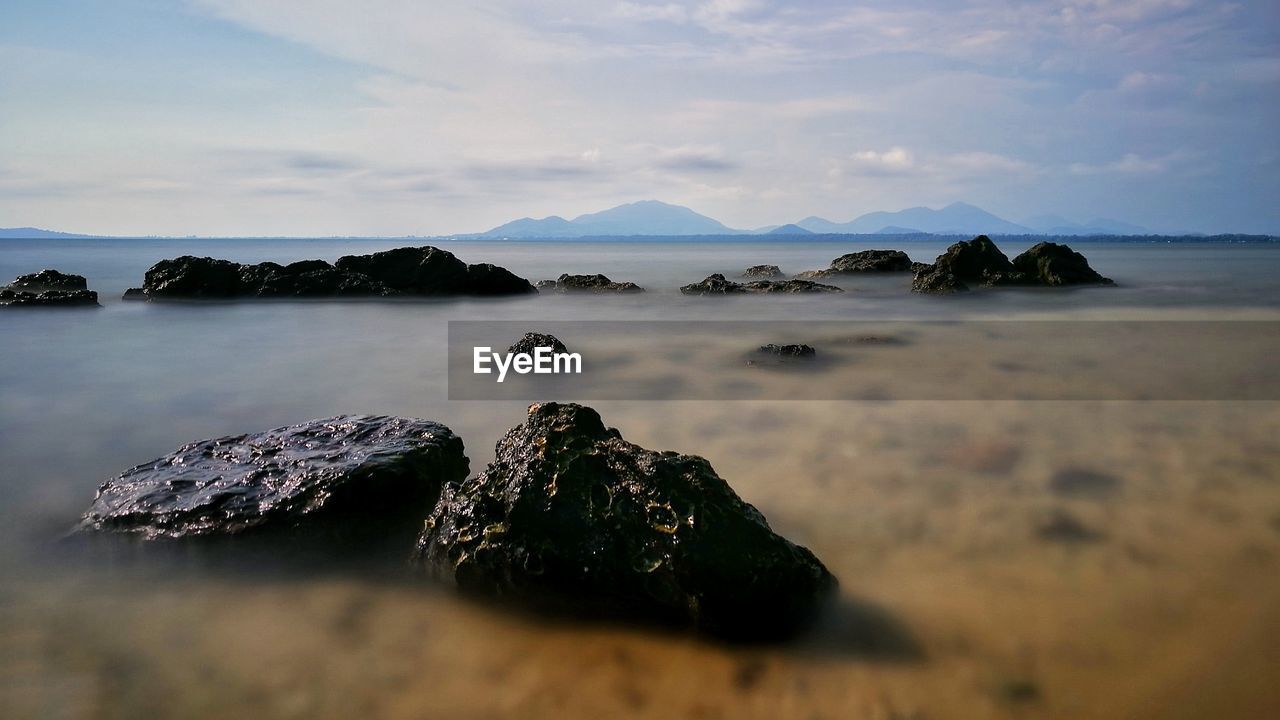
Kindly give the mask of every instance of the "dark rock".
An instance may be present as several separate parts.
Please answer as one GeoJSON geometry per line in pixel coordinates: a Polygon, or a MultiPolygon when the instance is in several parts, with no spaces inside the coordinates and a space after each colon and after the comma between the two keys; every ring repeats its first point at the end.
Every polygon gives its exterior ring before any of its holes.
{"type": "Polygon", "coordinates": [[[799,279],[792,279],[781,281],[774,281],[762,280],[745,283],[743,287],[747,292],[768,293],[814,293],[843,292],[842,288],[835,286],[799,279]]]}
{"type": "Polygon", "coordinates": [[[19,276],[8,286],[12,290],[38,294],[51,291],[74,291],[87,289],[87,281],[83,276],[63,273],[54,269],[45,269],[38,272],[19,276]]]}
{"type": "Polygon", "coordinates": [[[1042,522],[1036,527],[1036,534],[1040,539],[1051,542],[1072,543],[1086,543],[1099,541],[1105,538],[1104,534],[1087,526],[1074,515],[1062,509],[1056,509],[1042,522]]]}
{"type": "Polygon", "coordinates": [[[1050,480],[1049,489],[1054,493],[1059,495],[1096,498],[1110,495],[1119,489],[1121,482],[1119,478],[1110,474],[1084,468],[1071,467],[1058,470],[1050,480]]]}
{"type": "Polygon", "coordinates": [[[333,417],[253,434],[194,442],[162,458],[134,467],[102,485],[77,529],[81,532],[123,533],[146,540],[278,534],[292,538],[328,537],[343,541],[383,541],[397,537],[407,544],[421,527],[421,519],[438,499],[442,485],[465,478],[469,468],[461,440],[442,424],[418,419],[359,415],[333,417]]]}
{"type": "Polygon", "coordinates": [[[782,277],[783,274],[778,265],[756,265],[748,268],[742,273],[743,277],[768,279],[782,277]]]}
{"type": "Polygon", "coordinates": [[[945,253],[937,258],[934,265],[937,270],[954,275],[957,280],[963,283],[991,286],[1027,284],[1027,278],[1017,271],[1004,253],[986,235],[980,235],[967,242],[958,242],[949,247],[945,253]]]}
{"type": "Polygon", "coordinates": [[[332,265],[322,260],[300,261],[284,266],[271,262],[250,265],[215,259],[187,256],[161,261],[148,270],[142,290],[148,299],[206,299],[227,298],[444,296],[463,295],[487,296],[532,293],[536,291],[528,281],[492,264],[467,265],[447,251],[429,247],[402,248],[361,256],[345,256],[332,265]]]}
{"type": "Polygon", "coordinates": [[[681,293],[689,295],[704,295],[735,294],[748,292],[742,284],[729,281],[721,274],[712,274],[700,282],[687,285],[680,288],[681,293]]]}
{"type": "Polygon", "coordinates": [[[46,269],[39,272],[18,276],[10,285],[0,287],[0,307],[24,308],[41,307],[99,307],[97,293],[86,289],[88,284],[83,276],[67,274],[51,269],[46,269]]]}
{"type": "Polygon", "coordinates": [[[122,296],[122,301],[146,301],[148,298],[143,288],[128,288],[122,296]]]}
{"type": "Polygon", "coordinates": [[[500,296],[536,293],[537,291],[526,279],[516,275],[505,268],[489,263],[469,264],[467,268],[468,287],[465,294],[477,296],[500,296]]]}
{"type": "Polygon", "coordinates": [[[811,346],[804,344],[791,344],[779,345],[770,343],[759,347],[757,352],[765,354],[774,355],[784,357],[814,357],[817,351],[811,346]]]}
{"type": "Polygon", "coordinates": [[[577,275],[563,274],[555,281],[547,280],[539,283],[537,287],[553,290],[560,293],[575,292],[604,293],[627,293],[644,292],[643,288],[632,282],[616,282],[611,280],[603,274],[583,274],[577,275]]]}
{"type": "Polygon", "coordinates": [[[721,274],[713,274],[700,282],[682,286],[679,290],[685,295],[713,295],[751,293],[798,293],[821,292],[844,292],[841,288],[805,280],[793,279],[781,281],[760,280],[743,283],[730,282],[721,274]]]}
{"type": "Polygon", "coordinates": [[[927,271],[933,268],[933,265],[929,263],[917,262],[912,262],[909,269],[914,274],[918,274],[924,271],[927,271]]]}
{"type": "Polygon", "coordinates": [[[841,273],[884,272],[904,272],[909,270],[912,262],[905,252],[897,250],[866,250],[840,256],[832,261],[829,269],[841,273]]]}
{"type": "Polygon", "coordinates": [[[711,633],[740,638],[782,637],[804,626],[836,588],[836,581],[812,553],[775,534],[758,511],[738,497],[702,457],[652,451],[624,441],[616,429],[606,428],[595,410],[574,404],[543,403],[530,406],[527,421],[508,432],[496,445],[496,459],[478,476],[447,486],[419,539],[417,557],[468,592],[525,599],[539,605],[612,615],[634,615],[693,626],[711,633]]]}
{"type": "Polygon", "coordinates": [[[567,348],[558,338],[550,334],[529,332],[525,334],[508,348],[508,352],[533,354],[537,347],[549,347],[555,352],[568,352],[567,348]]]}
{"type": "Polygon", "coordinates": [[[1112,280],[1102,276],[1091,268],[1084,256],[1065,245],[1049,242],[1041,242],[1016,257],[1012,263],[1017,270],[1028,278],[1045,285],[1054,286],[1085,284],[1114,284],[1112,280]]]}
{"type": "Polygon", "coordinates": [[[968,291],[968,286],[951,273],[931,265],[927,265],[924,269],[919,271],[913,276],[912,291],[919,293],[936,294],[947,294],[968,291]]]}
{"type": "Polygon", "coordinates": [[[99,307],[97,292],[86,290],[62,291],[51,290],[38,293],[13,290],[6,288],[0,290],[0,307],[22,308],[27,307],[99,307]]]}

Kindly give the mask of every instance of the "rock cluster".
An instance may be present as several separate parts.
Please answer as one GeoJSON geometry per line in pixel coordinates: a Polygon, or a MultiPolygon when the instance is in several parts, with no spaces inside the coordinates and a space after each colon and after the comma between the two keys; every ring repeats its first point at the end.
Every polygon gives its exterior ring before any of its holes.
{"type": "Polygon", "coordinates": [[[1111,285],[1112,281],[1100,275],[1089,266],[1084,256],[1063,245],[1047,242],[1038,243],[1011,261],[985,234],[966,242],[957,242],[951,246],[930,265],[912,266],[914,273],[912,291],[924,293],[944,294],[968,290],[970,285],[993,286],[1014,286],[1094,284],[1111,285]]]}
{"type": "Polygon", "coordinates": [[[728,637],[762,639],[784,636],[804,627],[836,589],[837,581],[811,552],[775,534],[756,508],[741,500],[702,457],[648,450],[625,440],[590,408],[574,404],[543,403],[530,406],[526,420],[497,442],[494,462],[470,479],[462,442],[445,426],[425,420],[378,416],[339,416],[253,434],[198,442],[126,471],[103,485],[76,530],[83,537],[124,534],[152,547],[197,541],[241,548],[244,541],[287,541],[311,547],[316,540],[333,540],[346,550],[390,542],[466,592],[502,596],[591,615],[630,616],[689,626],[728,637]]]}
{"type": "Polygon", "coordinates": [[[699,282],[680,287],[681,293],[688,295],[714,295],[756,293],[801,293],[824,292],[844,292],[838,287],[800,279],[780,280],[760,280],[743,283],[739,283],[727,280],[722,274],[714,274],[699,282]]]}
{"type": "Polygon", "coordinates": [[[494,296],[537,292],[528,281],[499,266],[486,263],[468,265],[449,252],[430,246],[400,248],[366,255],[341,257],[334,265],[322,260],[306,260],[282,266],[276,263],[245,264],[205,257],[184,256],[155,263],[146,273],[143,287],[127,291],[124,299],[193,299],[346,297],[494,296]]]}
{"type": "Polygon", "coordinates": [[[603,274],[581,274],[577,275],[563,274],[556,280],[544,280],[537,283],[537,288],[560,293],[578,292],[599,293],[627,293],[644,292],[643,288],[632,282],[616,282],[611,280],[603,274]]]}
{"type": "Polygon", "coordinates": [[[87,289],[87,281],[83,276],[63,273],[53,269],[46,269],[38,272],[19,276],[7,286],[0,287],[0,307],[95,307],[99,305],[97,293],[87,289]]]}

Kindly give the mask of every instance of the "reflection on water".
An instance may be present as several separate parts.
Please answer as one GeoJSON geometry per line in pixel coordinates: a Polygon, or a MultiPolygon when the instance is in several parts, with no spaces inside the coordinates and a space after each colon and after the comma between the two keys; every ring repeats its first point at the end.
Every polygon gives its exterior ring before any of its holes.
{"type": "MultiPolygon", "coordinates": [[[[494,441],[523,417],[523,402],[447,401],[446,350],[448,320],[849,320],[965,318],[1276,319],[1278,250],[1266,248],[1082,247],[1096,268],[1123,283],[1120,288],[1047,293],[1011,291],[958,299],[906,296],[902,278],[853,279],[842,296],[685,299],[673,288],[704,276],[769,261],[791,271],[820,267],[855,245],[605,247],[478,244],[459,249],[464,260],[499,262],[533,278],[598,271],[651,288],[637,297],[544,296],[500,301],[134,305],[109,302],[156,259],[186,251],[145,240],[96,250],[48,242],[0,246],[0,276],[52,266],[86,275],[108,302],[101,312],[0,314],[0,717],[254,716],[259,717],[1063,717],[1268,717],[1280,712],[1271,674],[1280,626],[1280,408],[1275,401],[594,401],[605,420],[638,445],[700,454],[782,534],[812,548],[842,581],[841,603],[810,636],[787,646],[728,646],[650,629],[554,621],[471,603],[395,569],[316,565],[290,572],[262,562],[208,568],[78,555],[55,544],[107,476],[196,440],[347,412],[411,415],[443,421],[465,439],[474,470],[491,458],[494,441]]],[[[741,377],[675,368],[701,356],[696,343],[683,354],[619,362],[618,369],[659,389],[674,383],[764,386],[806,381],[795,373],[764,371],[741,377]]],[[[243,260],[331,257],[370,245],[228,241],[196,251],[243,260]]],[[[877,383],[908,384],[922,363],[920,337],[875,350],[859,336],[840,349],[851,365],[812,377],[857,371],[857,356],[882,349],[910,359],[877,383]]],[[[1005,357],[971,365],[972,383],[1038,376],[1025,359],[1005,357]]],[[[952,348],[958,358],[983,357],[981,340],[952,348]]],[[[941,248],[912,245],[912,258],[927,259],[941,248]]]]}

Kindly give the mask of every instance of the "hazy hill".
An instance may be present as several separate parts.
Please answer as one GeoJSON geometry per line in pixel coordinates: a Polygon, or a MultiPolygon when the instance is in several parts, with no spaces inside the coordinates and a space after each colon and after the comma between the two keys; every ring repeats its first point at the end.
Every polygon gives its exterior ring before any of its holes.
{"type": "Polygon", "coordinates": [[[865,214],[845,223],[839,223],[817,217],[806,218],[796,224],[811,231],[821,233],[846,233],[865,234],[876,233],[886,227],[910,229],[920,232],[943,234],[1022,234],[1035,232],[1030,228],[1005,220],[975,206],[960,201],[937,210],[925,207],[916,207],[894,212],[879,211],[865,214]]]}
{"type": "Polygon", "coordinates": [[[0,228],[0,238],[15,239],[35,239],[58,238],[81,238],[94,237],[88,235],[60,232],[53,231],[29,227],[22,227],[18,228],[0,228]]]}
{"type": "Polygon", "coordinates": [[[773,235],[811,235],[813,232],[795,224],[787,224],[769,230],[762,234],[773,235]]]}
{"type": "Polygon", "coordinates": [[[651,235],[715,235],[738,234],[744,231],[732,229],[713,219],[685,207],[651,200],[620,205],[600,212],[585,214],[569,220],[556,216],[540,219],[525,218],[504,224],[478,235],[486,237],[563,237],[651,235]]]}

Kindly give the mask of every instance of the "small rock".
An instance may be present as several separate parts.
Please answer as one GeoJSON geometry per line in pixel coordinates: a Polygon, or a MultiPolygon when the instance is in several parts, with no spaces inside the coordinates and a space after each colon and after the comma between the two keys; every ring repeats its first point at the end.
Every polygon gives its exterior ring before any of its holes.
{"type": "Polygon", "coordinates": [[[558,353],[568,352],[567,348],[558,338],[550,334],[529,332],[525,334],[508,348],[509,353],[520,353],[533,354],[538,347],[547,347],[558,353]]]}
{"type": "Polygon", "coordinates": [[[45,269],[39,272],[19,276],[9,285],[10,289],[38,294],[50,291],[74,291],[87,289],[87,281],[83,276],[63,273],[54,269],[45,269]]]}
{"type": "Polygon", "coordinates": [[[53,269],[46,269],[39,272],[18,276],[10,285],[0,287],[0,307],[24,308],[39,307],[99,307],[97,292],[87,290],[87,280],[82,276],[62,273],[53,269]]]}
{"type": "Polygon", "coordinates": [[[1056,494],[1066,496],[1098,497],[1110,495],[1119,489],[1121,483],[1119,478],[1113,475],[1088,469],[1072,467],[1058,470],[1050,480],[1049,489],[1056,494]]]}
{"type": "Polygon", "coordinates": [[[1045,541],[1067,543],[1086,543],[1099,541],[1105,538],[1104,534],[1087,526],[1075,516],[1064,509],[1057,508],[1048,517],[1036,527],[1036,536],[1045,541]]]}
{"type": "Polygon", "coordinates": [[[783,274],[778,265],[756,265],[750,267],[743,271],[742,276],[744,277],[768,279],[782,277],[783,274]]]}
{"type": "Polygon", "coordinates": [[[143,288],[128,288],[122,296],[122,301],[145,301],[148,299],[143,288]]]}
{"type": "Polygon", "coordinates": [[[562,274],[557,280],[553,281],[548,280],[539,282],[538,287],[562,293],[576,292],[601,293],[629,293],[644,292],[643,288],[632,282],[616,282],[611,280],[603,274],[584,274],[578,275],[562,274]]]}
{"type": "Polygon", "coordinates": [[[786,344],[782,345],[774,344],[767,344],[759,347],[757,352],[772,355],[783,357],[814,357],[817,351],[811,346],[804,344],[786,344]]]}

